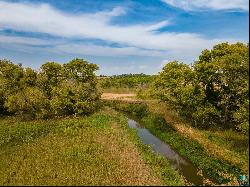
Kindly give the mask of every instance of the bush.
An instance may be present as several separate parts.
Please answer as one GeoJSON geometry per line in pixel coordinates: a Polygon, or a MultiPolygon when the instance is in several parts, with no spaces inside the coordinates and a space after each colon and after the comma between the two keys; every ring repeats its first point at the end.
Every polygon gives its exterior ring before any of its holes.
{"type": "Polygon", "coordinates": [[[53,62],[47,62],[41,66],[40,71],[38,75],[38,87],[42,89],[49,99],[51,99],[52,95],[52,91],[53,87],[57,87],[62,79],[62,67],[60,64],[53,62]]]}
{"type": "Polygon", "coordinates": [[[0,114],[3,114],[5,110],[4,103],[4,80],[0,75],[0,114]]]}
{"type": "Polygon", "coordinates": [[[45,117],[47,114],[48,104],[49,104],[48,100],[45,96],[42,91],[41,92],[38,88],[32,87],[28,87],[23,90],[18,91],[18,92],[7,97],[5,104],[5,106],[8,110],[10,112],[23,116],[28,115],[31,117],[45,117]]]}
{"type": "Polygon", "coordinates": [[[94,113],[98,107],[98,101],[100,97],[100,94],[97,89],[97,81],[94,72],[98,69],[97,65],[89,63],[81,59],[75,59],[63,65],[53,62],[49,62],[42,65],[38,73],[30,68],[24,68],[20,65],[16,65],[6,60],[1,60],[0,63],[0,111],[2,115],[6,111],[23,116],[36,117],[36,118],[47,117],[54,115],[86,114],[94,113]]]}
{"type": "Polygon", "coordinates": [[[51,102],[51,108],[54,114],[57,115],[78,114],[88,114],[92,113],[96,110],[98,106],[98,102],[100,95],[100,94],[96,92],[97,90],[87,83],[83,84],[81,84],[74,82],[67,81],[63,81],[58,87],[53,88],[52,95],[53,95],[50,104],[51,102]]]}
{"type": "Polygon", "coordinates": [[[117,75],[104,78],[100,79],[99,80],[100,87],[104,89],[115,88],[126,88],[131,89],[131,88],[135,89],[139,89],[144,90],[150,86],[153,81],[155,76],[154,75],[136,74],[124,74],[122,75],[117,75]]]}
{"type": "Polygon", "coordinates": [[[141,118],[148,115],[149,111],[147,105],[143,103],[128,103],[121,101],[106,101],[104,102],[106,106],[109,106],[113,108],[124,112],[129,113],[136,116],[141,118]]]}

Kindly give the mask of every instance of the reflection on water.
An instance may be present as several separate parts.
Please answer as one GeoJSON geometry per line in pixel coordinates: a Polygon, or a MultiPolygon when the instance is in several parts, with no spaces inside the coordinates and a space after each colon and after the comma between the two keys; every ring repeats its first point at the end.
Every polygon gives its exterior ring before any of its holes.
{"type": "Polygon", "coordinates": [[[149,145],[155,152],[160,154],[167,158],[173,168],[177,170],[190,182],[196,185],[202,185],[203,183],[203,177],[197,174],[198,170],[191,162],[186,159],[182,157],[168,145],[152,134],[146,129],[141,126],[135,121],[131,119],[128,119],[128,123],[131,128],[133,128],[137,129],[138,135],[143,143],[149,145]]]}

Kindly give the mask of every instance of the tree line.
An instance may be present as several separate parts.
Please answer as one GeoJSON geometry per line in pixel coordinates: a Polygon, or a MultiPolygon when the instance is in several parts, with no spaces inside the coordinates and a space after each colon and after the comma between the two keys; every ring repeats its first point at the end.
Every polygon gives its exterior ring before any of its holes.
{"type": "Polygon", "coordinates": [[[28,68],[24,68],[7,60],[0,60],[0,114],[6,114],[28,115],[34,117],[45,117],[75,114],[88,114],[94,112],[99,107],[98,102],[101,94],[98,90],[97,82],[104,88],[139,88],[139,94],[146,93],[145,88],[148,89],[151,96],[165,102],[176,110],[181,115],[185,117],[198,127],[208,127],[215,126],[223,128],[227,127],[235,129],[248,134],[249,126],[249,45],[241,43],[232,44],[222,43],[214,46],[211,50],[205,49],[198,58],[191,66],[177,61],[167,63],[158,75],[132,74],[127,74],[102,78],[98,80],[94,72],[98,70],[98,66],[81,59],[74,59],[69,62],[62,65],[55,62],[49,62],[42,65],[38,71],[28,68]]]}
{"type": "Polygon", "coordinates": [[[107,89],[108,88],[147,88],[153,82],[154,78],[157,75],[150,76],[152,75],[147,75],[142,73],[140,74],[129,74],[115,75],[104,78],[104,79],[99,79],[101,88],[107,89]]]}
{"type": "Polygon", "coordinates": [[[97,80],[94,73],[99,67],[95,64],[89,63],[82,59],[74,59],[69,62],[62,65],[55,62],[49,62],[42,65],[38,72],[30,68],[23,68],[20,64],[17,65],[7,60],[0,60],[0,114],[13,114],[38,118],[45,118],[53,116],[57,116],[73,114],[88,114],[93,112],[97,109],[100,96],[96,86],[97,84],[97,80]]]}

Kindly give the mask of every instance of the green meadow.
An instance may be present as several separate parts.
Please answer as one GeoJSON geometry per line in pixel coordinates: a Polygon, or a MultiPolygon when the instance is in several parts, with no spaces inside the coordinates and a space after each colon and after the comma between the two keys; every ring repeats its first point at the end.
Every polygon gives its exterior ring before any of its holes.
{"type": "Polygon", "coordinates": [[[126,117],[110,109],[105,109],[102,111],[87,117],[72,117],[49,120],[38,120],[26,121],[20,120],[14,117],[0,119],[0,177],[0,185],[182,185],[183,181],[176,171],[173,170],[165,159],[155,154],[147,147],[141,144],[135,132],[127,127],[126,117]]]}

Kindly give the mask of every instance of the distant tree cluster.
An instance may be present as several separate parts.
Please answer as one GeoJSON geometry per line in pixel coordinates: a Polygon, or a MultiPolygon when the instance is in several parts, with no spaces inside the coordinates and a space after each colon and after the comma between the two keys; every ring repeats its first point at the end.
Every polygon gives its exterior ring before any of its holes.
{"type": "Polygon", "coordinates": [[[101,96],[96,87],[97,81],[96,77],[94,73],[99,67],[95,64],[89,63],[81,59],[75,59],[63,65],[53,62],[44,63],[37,72],[30,68],[23,68],[20,64],[16,65],[7,60],[0,60],[0,113],[4,114],[5,113],[41,118],[64,115],[77,114],[86,114],[94,112],[96,110],[98,101],[101,96]]]}
{"type": "Polygon", "coordinates": [[[249,127],[249,53],[249,46],[241,43],[232,44],[222,43],[221,44],[215,45],[212,50],[204,50],[199,57],[199,59],[191,66],[175,61],[166,64],[162,71],[157,78],[153,87],[155,95],[163,101],[167,102],[181,114],[194,122],[198,126],[207,127],[213,125],[221,125],[221,127],[226,127],[235,128],[245,133],[248,133],[249,127]]]}
{"type": "Polygon", "coordinates": [[[117,75],[111,76],[101,80],[100,83],[101,87],[104,88],[139,88],[148,87],[150,83],[152,83],[154,79],[154,76],[142,74],[142,73],[140,74],[127,74],[117,75]]]}

